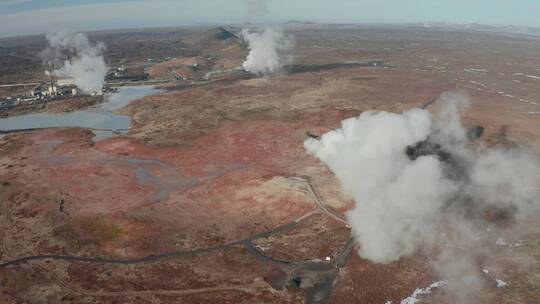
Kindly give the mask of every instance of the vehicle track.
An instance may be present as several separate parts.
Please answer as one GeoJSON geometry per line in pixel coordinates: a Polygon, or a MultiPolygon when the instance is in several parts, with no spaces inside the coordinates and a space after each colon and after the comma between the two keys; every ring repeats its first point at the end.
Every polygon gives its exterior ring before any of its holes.
{"type": "Polygon", "coordinates": [[[254,240],[271,236],[282,231],[290,230],[298,224],[298,223],[294,221],[287,224],[277,227],[273,229],[256,234],[244,239],[234,241],[221,245],[213,246],[186,251],[175,251],[154,255],[149,255],[144,257],[129,259],[116,259],[100,257],[90,257],[67,255],[58,255],[54,254],[48,255],[33,255],[20,258],[0,264],[0,269],[15,265],[23,264],[31,261],[42,260],[52,260],[82,262],[101,264],[117,264],[126,265],[153,262],[167,258],[192,256],[205,253],[227,249],[234,246],[241,245],[253,254],[264,257],[268,261],[273,261],[281,263],[290,263],[285,261],[278,261],[264,255],[254,248],[251,243],[254,240]]]}
{"type": "Polygon", "coordinates": [[[190,256],[227,249],[231,247],[241,245],[258,258],[269,262],[283,264],[291,264],[294,262],[277,260],[267,256],[253,246],[252,241],[257,239],[266,238],[284,231],[290,230],[298,224],[309,217],[318,212],[322,212],[335,219],[347,225],[346,220],[341,216],[329,210],[325,205],[309,177],[305,176],[288,177],[293,180],[306,183],[308,191],[316,204],[317,209],[309,212],[288,223],[269,230],[252,235],[244,239],[233,241],[222,245],[218,245],[186,251],[175,251],[163,253],[155,255],[150,255],[138,258],[128,259],[117,259],[102,257],[91,257],[68,255],[59,255],[55,254],[43,255],[31,255],[5,262],[0,264],[0,270],[12,266],[26,263],[31,261],[44,260],[53,260],[73,262],[81,262],[101,264],[120,264],[125,265],[155,262],[162,259],[177,257],[185,257],[190,256]]]}
{"type": "MultiPolygon", "coordinates": [[[[308,192],[315,202],[316,208],[288,223],[269,230],[254,234],[246,238],[219,245],[185,251],[175,251],[129,259],[117,259],[102,257],[91,257],[67,255],[31,255],[5,262],[0,264],[0,271],[12,266],[16,266],[33,261],[49,260],[103,264],[129,265],[156,262],[162,259],[194,256],[200,254],[225,250],[234,246],[242,246],[258,260],[287,267],[291,273],[300,272],[306,270],[318,273],[322,278],[320,283],[323,288],[318,285],[305,288],[305,301],[310,304],[325,303],[332,292],[332,288],[336,275],[336,271],[344,266],[350,253],[354,248],[354,240],[351,236],[348,242],[328,261],[289,261],[276,259],[263,253],[252,244],[254,240],[265,238],[293,229],[300,223],[315,214],[323,213],[350,227],[344,217],[327,207],[312,182],[310,176],[294,176],[287,179],[294,181],[305,183],[308,192]]],[[[166,294],[175,295],[205,292],[213,292],[229,290],[245,290],[246,286],[225,286],[212,289],[175,290],[108,292],[96,292],[74,289],[66,282],[60,281],[61,285],[75,293],[100,296],[123,296],[149,294],[166,294]]]]}
{"type": "Polygon", "coordinates": [[[437,98],[434,98],[430,100],[424,104],[423,105],[421,108],[422,109],[428,109],[426,108],[437,101],[437,98]]]}

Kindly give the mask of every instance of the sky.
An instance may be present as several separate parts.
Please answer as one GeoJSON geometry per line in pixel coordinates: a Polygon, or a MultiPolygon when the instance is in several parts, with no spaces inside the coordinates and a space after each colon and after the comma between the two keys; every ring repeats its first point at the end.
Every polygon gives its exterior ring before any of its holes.
{"type": "Polygon", "coordinates": [[[476,23],[495,25],[512,25],[540,27],[540,0],[534,0],[108,0],[0,0],[0,37],[4,37],[46,33],[66,29],[73,31],[84,31],[108,29],[221,24],[249,22],[262,23],[278,23],[293,20],[340,23],[390,23],[423,22],[476,23]]]}

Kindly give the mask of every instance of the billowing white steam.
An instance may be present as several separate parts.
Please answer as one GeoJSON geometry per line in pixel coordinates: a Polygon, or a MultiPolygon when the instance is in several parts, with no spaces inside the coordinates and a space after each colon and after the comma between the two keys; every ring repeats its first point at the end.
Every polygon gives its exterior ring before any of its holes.
{"type": "MultiPolygon", "coordinates": [[[[537,158],[520,148],[472,148],[461,124],[456,104],[463,99],[459,95],[443,94],[439,101],[443,106],[436,120],[425,110],[415,109],[399,114],[383,112],[364,112],[358,117],[343,120],[341,128],[326,133],[318,140],[310,138],[304,144],[307,151],[322,160],[339,179],[344,192],[352,197],[356,203],[354,209],[347,214],[353,233],[359,244],[359,255],[376,263],[387,263],[411,254],[427,245],[443,242],[462,248],[481,244],[482,235],[493,222],[485,218],[488,210],[497,210],[517,221],[538,209],[539,162],[537,158]],[[406,154],[407,148],[427,139],[447,153],[426,153],[413,160],[406,154]]],[[[438,260],[435,266],[450,282],[449,286],[456,282],[461,282],[471,289],[477,280],[472,258],[447,250],[438,260]],[[456,267],[455,262],[464,267],[456,267]]]]}
{"type": "Polygon", "coordinates": [[[354,233],[361,245],[360,255],[376,262],[389,262],[414,251],[420,243],[431,236],[439,210],[455,189],[451,183],[443,178],[442,167],[435,157],[425,157],[411,162],[405,153],[406,147],[425,139],[431,131],[432,123],[429,112],[417,109],[401,114],[381,112],[364,112],[357,118],[352,118],[342,121],[342,128],[323,135],[320,142],[312,139],[305,142],[305,148],[326,163],[339,179],[345,192],[353,197],[357,203],[355,209],[348,214],[348,220],[352,223],[354,233]]]}
{"type": "Polygon", "coordinates": [[[51,71],[52,75],[59,77],[68,77],[73,79],[76,86],[83,91],[88,93],[101,91],[107,71],[106,63],[102,54],[105,48],[104,43],[92,43],[84,33],[74,33],[67,31],[60,31],[53,34],[47,35],[49,46],[42,54],[45,59],[52,64],[61,66],[51,71]]]}
{"type": "Polygon", "coordinates": [[[292,44],[289,38],[285,36],[282,30],[266,27],[262,32],[258,31],[252,32],[246,29],[241,30],[241,36],[248,42],[249,54],[243,64],[244,69],[249,72],[258,75],[264,75],[274,73],[280,70],[284,64],[284,59],[283,52],[291,48],[292,44]]]}

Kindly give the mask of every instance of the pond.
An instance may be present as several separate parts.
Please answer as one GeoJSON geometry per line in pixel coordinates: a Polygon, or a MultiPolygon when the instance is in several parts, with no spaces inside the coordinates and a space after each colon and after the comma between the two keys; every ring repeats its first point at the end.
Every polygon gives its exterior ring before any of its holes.
{"type": "Polygon", "coordinates": [[[82,127],[92,129],[96,136],[93,140],[98,140],[110,137],[117,131],[126,131],[129,127],[131,120],[130,116],[115,114],[114,111],[123,107],[132,101],[163,91],[150,86],[138,86],[136,87],[122,87],[118,88],[118,92],[107,95],[104,103],[82,110],[72,112],[55,114],[49,113],[39,113],[16,116],[0,119],[0,130],[5,131],[25,129],[31,129],[55,127],[82,127]]]}

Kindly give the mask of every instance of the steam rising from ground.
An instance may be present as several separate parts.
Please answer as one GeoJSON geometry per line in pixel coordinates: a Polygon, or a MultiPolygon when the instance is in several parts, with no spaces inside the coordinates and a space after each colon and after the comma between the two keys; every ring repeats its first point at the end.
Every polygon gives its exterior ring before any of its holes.
{"type": "MultiPolygon", "coordinates": [[[[539,195],[537,187],[540,167],[537,157],[520,148],[473,148],[460,121],[458,106],[466,104],[466,98],[458,94],[443,94],[439,100],[443,107],[435,119],[425,110],[415,109],[399,114],[383,112],[364,112],[358,117],[343,120],[341,128],[326,133],[318,140],[310,138],[304,144],[307,151],[320,159],[330,168],[340,181],[343,191],[356,201],[355,208],[347,214],[353,233],[359,244],[358,255],[378,263],[388,263],[427,247],[443,242],[449,248],[474,248],[486,241],[486,228],[497,226],[498,221],[516,222],[537,211],[539,195]]],[[[460,290],[455,293],[465,297],[467,291],[480,286],[480,282],[473,258],[465,251],[446,249],[435,262],[435,267],[449,282],[448,289],[460,290]]]]}
{"type": "Polygon", "coordinates": [[[292,43],[290,39],[284,35],[283,30],[267,27],[262,31],[251,31],[244,28],[241,32],[241,36],[248,44],[249,54],[243,64],[244,69],[249,72],[260,76],[274,73],[280,70],[284,64],[284,52],[292,47],[292,43]]]}
{"type": "Polygon", "coordinates": [[[102,54],[105,48],[104,43],[92,43],[84,33],[74,33],[67,31],[62,31],[47,35],[49,47],[41,53],[46,62],[51,64],[55,67],[50,73],[55,76],[73,78],[75,85],[85,92],[88,93],[101,91],[107,71],[107,69],[104,58],[102,54]]]}

